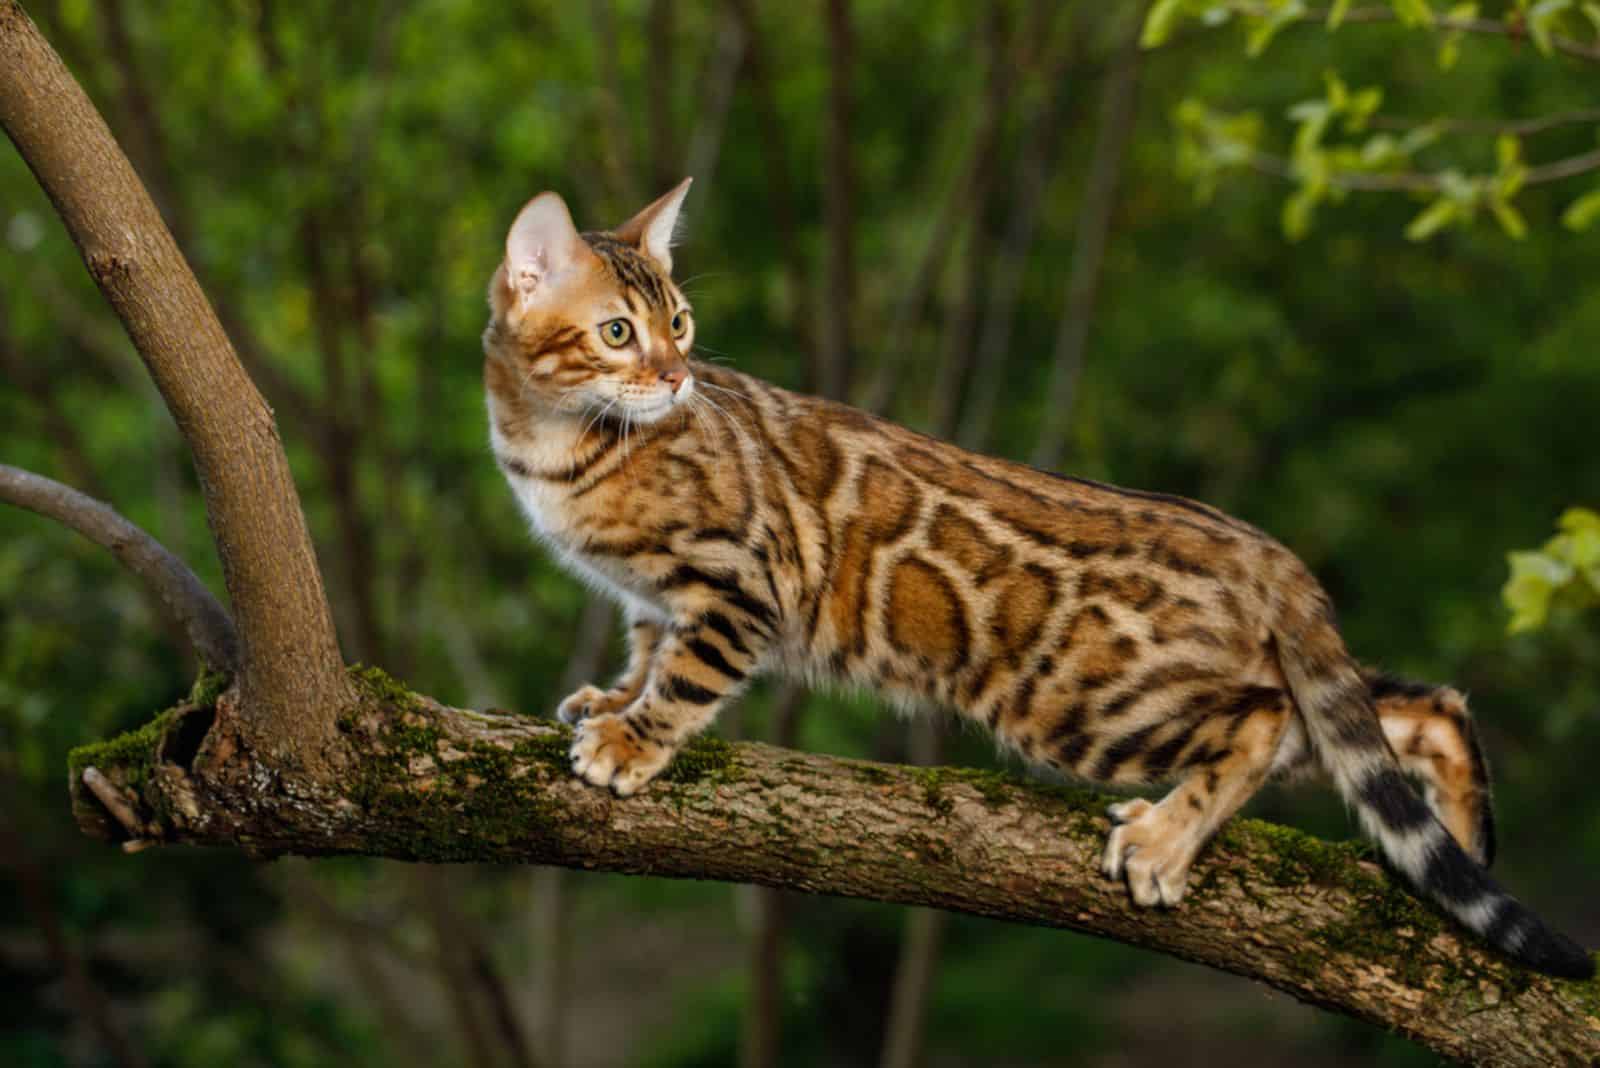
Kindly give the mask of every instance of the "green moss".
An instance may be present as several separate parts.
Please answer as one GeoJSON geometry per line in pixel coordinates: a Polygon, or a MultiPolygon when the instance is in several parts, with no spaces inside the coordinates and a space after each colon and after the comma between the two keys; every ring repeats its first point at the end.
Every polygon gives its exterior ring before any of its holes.
{"type": "Polygon", "coordinates": [[[926,806],[941,818],[947,816],[954,810],[954,802],[944,793],[944,786],[948,776],[941,774],[945,769],[926,767],[912,767],[907,769],[907,774],[922,787],[926,806]]]}
{"type": "Polygon", "coordinates": [[[677,753],[672,762],[661,776],[663,781],[679,784],[689,784],[707,781],[717,784],[738,780],[739,774],[736,765],[733,746],[723,739],[702,735],[692,741],[677,753]]]}
{"type": "Polygon", "coordinates": [[[348,669],[349,676],[362,696],[384,707],[400,710],[416,710],[424,705],[422,698],[404,684],[376,666],[357,664],[348,669]]]}
{"type": "Polygon", "coordinates": [[[164,711],[142,726],[108,740],[82,745],[71,750],[68,757],[69,773],[73,782],[79,781],[85,767],[93,766],[109,774],[115,771],[123,783],[136,789],[143,785],[150,767],[158,761],[162,742],[182,710],[181,706],[164,711]]]}
{"type": "Polygon", "coordinates": [[[520,757],[536,760],[555,772],[570,773],[571,766],[570,751],[573,735],[571,729],[563,724],[552,724],[554,730],[517,743],[511,752],[520,757]]]}
{"type": "Polygon", "coordinates": [[[197,708],[209,708],[214,706],[220,696],[232,682],[232,676],[225,672],[203,669],[193,684],[187,702],[197,708]]]}
{"type": "Polygon", "coordinates": [[[1268,882],[1280,887],[1304,885],[1310,883],[1325,885],[1343,883],[1354,873],[1359,874],[1356,863],[1370,856],[1372,851],[1362,842],[1336,843],[1322,840],[1292,828],[1256,820],[1235,820],[1226,825],[1219,838],[1229,849],[1254,852],[1257,859],[1257,866],[1268,882]],[[1264,842],[1267,848],[1263,850],[1256,844],[1264,842]]]}
{"type": "Polygon", "coordinates": [[[895,777],[893,773],[879,765],[863,763],[850,763],[847,768],[859,779],[870,786],[886,786],[894,783],[895,777]]]}

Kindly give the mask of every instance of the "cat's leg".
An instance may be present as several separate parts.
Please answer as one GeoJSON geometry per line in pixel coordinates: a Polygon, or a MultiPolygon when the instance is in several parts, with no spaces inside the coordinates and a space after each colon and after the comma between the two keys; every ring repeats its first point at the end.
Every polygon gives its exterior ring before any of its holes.
{"type": "MultiPolygon", "coordinates": [[[[1135,902],[1141,906],[1176,905],[1184,894],[1191,862],[1214,833],[1265,782],[1293,713],[1291,701],[1283,691],[1268,691],[1266,701],[1258,688],[1252,688],[1251,701],[1242,715],[1211,715],[1193,731],[1180,764],[1188,773],[1160,803],[1137,798],[1110,807],[1113,826],[1102,861],[1102,871],[1112,879],[1125,879],[1135,902]]],[[[1225,699],[1213,707],[1228,708],[1225,699]]]]}
{"type": "Polygon", "coordinates": [[[558,716],[564,723],[573,724],[588,717],[621,711],[637,699],[645,684],[651,660],[661,639],[663,628],[659,621],[643,618],[633,618],[628,629],[629,649],[629,663],[608,691],[587,683],[564,699],[558,707],[558,716]]]}
{"type": "Polygon", "coordinates": [[[734,630],[722,615],[713,612],[694,620],[668,626],[657,645],[642,692],[626,709],[588,718],[579,723],[571,752],[574,772],[595,786],[609,786],[619,797],[633,794],[667,766],[678,747],[709,724],[757,666],[765,645],[752,633],[734,630]]]}
{"type": "Polygon", "coordinates": [[[1494,851],[1493,811],[1487,764],[1480,748],[1464,695],[1450,687],[1437,687],[1383,678],[1370,683],[1383,731],[1404,770],[1420,779],[1427,804],[1465,851],[1486,868],[1492,862],[1494,851]]]}

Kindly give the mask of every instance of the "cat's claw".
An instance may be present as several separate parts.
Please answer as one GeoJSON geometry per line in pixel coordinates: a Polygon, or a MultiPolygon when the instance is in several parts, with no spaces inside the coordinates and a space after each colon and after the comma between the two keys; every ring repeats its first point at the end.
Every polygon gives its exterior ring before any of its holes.
{"type": "Polygon", "coordinates": [[[1142,798],[1111,805],[1107,811],[1114,823],[1102,857],[1101,870],[1107,878],[1125,881],[1134,902],[1141,907],[1176,906],[1185,894],[1192,853],[1187,847],[1180,829],[1163,820],[1161,807],[1142,798]]]}
{"type": "Polygon", "coordinates": [[[671,760],[674,750],[645,736],[622,715],[604,714],[584,719],[577,725],[571,755],[574,774],[592,785],[609,788],[619,797],[630,797],[663,770],[671,760]]]}
{"type": "Polygon", "coordinates": [[[557,711],[557,716],[564,724],[573,725],[586,718],[616,710],[613,706],[618,703],[613,697],[612,693],[593,685],[584,685],[561,701],[557,711]]]}

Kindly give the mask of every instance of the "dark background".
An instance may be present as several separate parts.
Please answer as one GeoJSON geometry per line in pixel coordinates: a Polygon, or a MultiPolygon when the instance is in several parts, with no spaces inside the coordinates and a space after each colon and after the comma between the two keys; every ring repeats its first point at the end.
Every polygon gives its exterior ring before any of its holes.
{"type": "MultiPolygon", "coordinates": [[[[1388,26],[1294,27],[1252,60],[1236,31],[1186,28],[1164,49],[1134,57],[1129,4],[852,3],[840,38],[840,5],[394,2],[371,4],[61,1],[26,5],[106,116],[155,195],[279,418],[338,616],[344,649],[451,703],[551,710],[587,652],[614,662],[607,617],[533,545],[488,454],[479,375],[484,286],[516,209],[542,188],[562,191],[583,227],[612,226],[690,172],[695,174],[679,256],[705,354],[784,385],[882,399],[894,417],[1024,460],[1058,440],[1061,470],[1206,499],[1269,530],[1305,557],[1336,596],[1350,645],[1365,660],[1470,691],[1496,773],[1505,881],[1587,945],[1600,944],[1600,800],[1592,767],[1600,736],[1600,625],[1580,616],[1513,639],[1499,597],[1507,551],[1539,544],[1564,506],[1600,500],[1600,242],[1557,223],[1592,176],[1530,190],[1518,200],[1532,233],[1519,243],[1487,221],[1413,244],[1402,233],[1422,205],[1404,194],[1352,194],[1292,243],[1278,221],[1289,186],[1268,176],[1230,179],[1206,202],[1176,168],[1174,111],[1186,96],[1262,112],[1265,147],[1286,151],[1288,105],[1323,94],[1322,69],[1386,89],[1385,113],[1504,118],[1592,106],[1595,69],[1495,37],[1466,39],[1458,65],[1440,70],[1435,35],[1388,26]],[[1057,347],[1075,257],[1097,284],[1071,306],[1086,340],[1078,357],[1057,347]],[[1121,168],[1105,166],[1119,132],[1128,135],[1121,168]],[[1093,232],[1110,234],[1095,272],[1093,232]]],[[[762,1033],[790,1064],[877,1064],[907,915],[898,908],[717,885],[504,868],[425,868],[373,861],[251,863],[237,854],[164,849],[129,858],[77,834],[64,797],[67,748],[141,723],[186,692],[194,668],[137,586],[101,551],[31,514],[0,513],[0,1064],[728,1065],[762,1033]],[[749,1011],[764,981],[779,991],[768,1016],[749,1011]],[[120,1058],[100,1038],[106,1024],[127,1037],[120,1058]]],[[[1401,1041],[1230,977],[1088,937],[953,917],[942,928],[924,1035],[927,1064],[1424,1064],[1432,1059],[1401,1041]]],[[[8,147],[0,165],[0,457],[107,498],[222,589],[192,469],[169,417],[26,167],[8,147]]],[[[907,727],[872,701],[756,689],[722,730],[823,751],[906,759],[907,727]]],[[[1335,798],[1315,789],[1265,792],[1251,811],[1337,836],[1354,833],[1335,798]]],[[[1418,164],[1493,169],[1493,139],[1459,135],[1418,164]]],[[[1542,161],[1594,148],[1593,124],[1530,136],[1524,151],[1542,161]]],[[[945,760],[992,763],[986,738],[952,732],[945,760]]]]}

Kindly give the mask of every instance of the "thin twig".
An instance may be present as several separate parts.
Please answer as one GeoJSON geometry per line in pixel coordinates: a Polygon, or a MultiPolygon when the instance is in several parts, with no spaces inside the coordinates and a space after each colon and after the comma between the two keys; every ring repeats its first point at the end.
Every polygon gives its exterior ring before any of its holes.
{"type": "Polygon", "coordinates": [[[141,841],[150,832],[143,821],[139,819],[131,804],[116,786],[112,783],[95,767],[89,766],[82,771],[82,782],[110,814],[114,816],[133,841],[141,841]]]}
{"type": "Polygon", "coordinates": [[[155,591],[172,619],[185,631],[199,656],[213,668],[234,674],[240,667],[240,643],[231,617],[188,567],[152,537],[109,506],[65,485],[16,467],[0,464],[0,500],[32,511],[62,523],[106,549],[155,591]]]}
{"type": "MultiPolygon", "coordinates": [[[[1443,188],[1444,182],[1438,176],[1417,172],[1337,172],[1328,177],[1329,184],[1338,189],[1360,192],[1388,192],[1437,193],[1443,188]]],[[[1600,170],[1600,148],[1589,152],[1528,168],[1522,183],[1523,187],[1536,186],[1600,170]]],[[[1244,165],[1259,173],[1291,182],[1299,181],[1298,169],[1286,158],[1264,153],[1253,153],[1244,165]]]]}
{"type": "MultiPolygon", "coordinates": [[[[1506,37],[1514,41],[1521,41],[1530,35],[1520,20],[1512,22],[1481,18],[1455,18],[1436,15],[1432,29],[1439,31],[1457,31],[1506,37]]],[[[1399,20],[1398,14],[1390,7],[1355,8],[1344,14],[1342,21],[1347,24],[1393,23],[1399,20]]],[[[1550,42],[1553,49],[1567,55],[1593,62],[1600,62],[1600,45],[1585,45],[1565,36],[1551,35],[1550,42]]],[[[1257,17],[1275,17],[1278,13],[1265,4],[1241,2],[1233,5],[1231,10],[1241,15],[1257,17]]],[[[1296,22],[1326,22],[1329,12],[1325,9],[1308,9],[1292,17],[1296,22]]]]}
{"type": "Polygon", "coordinates": [[[1566,111],[1525,119],[1481,119],[1444,117],[1429,119],[1379,115],[1372,118],[1369,123],[1373,128],[1389,130],[1410,130],[1422,127],[1432,127],[1442,132],[1455,132],[1526,137],[1569,125],[1600,124],[1600,106],[1566,111]]]}

